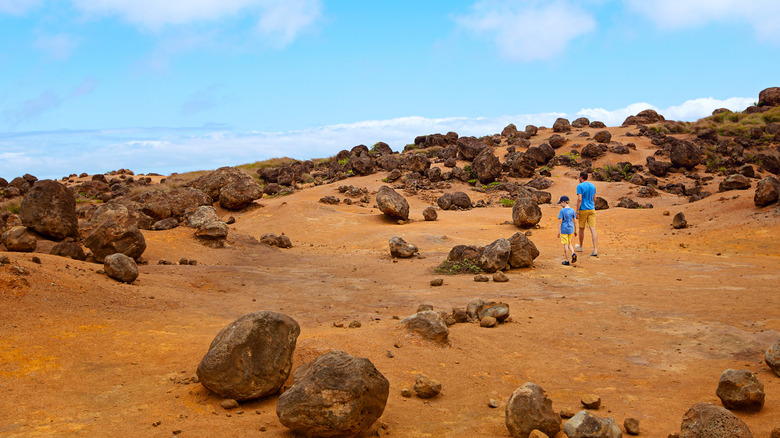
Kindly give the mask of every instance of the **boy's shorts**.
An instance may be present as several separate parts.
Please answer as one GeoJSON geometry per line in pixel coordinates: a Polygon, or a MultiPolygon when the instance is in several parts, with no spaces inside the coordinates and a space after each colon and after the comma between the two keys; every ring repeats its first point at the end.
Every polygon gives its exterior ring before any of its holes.
{"type": "Polygon", "coordinates": [[[589,228],[595,227],[595,210],[580,210],[578,216],[579,228],[591,227],[589,228]]]}
{"type": "Polygon", "coordinates": [[[573,239],[574,234],[562,234],[560,235],[561,243],[565,245],[570,244],[572,244],[574,240],[573,239]]]}

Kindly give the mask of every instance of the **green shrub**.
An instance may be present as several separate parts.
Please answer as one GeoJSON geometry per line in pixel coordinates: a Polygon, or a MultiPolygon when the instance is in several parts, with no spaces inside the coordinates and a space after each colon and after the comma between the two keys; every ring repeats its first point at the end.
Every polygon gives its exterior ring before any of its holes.
{"type": "Polygon", "coordinates": [[[510,208],[514,206],[515,202],[514,200],[506,198],[502,198],[499,202],[502,206],[510,208]]]}
{"type": "Polygon", "coordinates": [[[434,269],[436,273],[448,275],[465,274],[476,274],[482,272],[482,269],[477,266],[474,260],[469,259],[465,259],[459,262],[446,260],[434,269]]]}
{"type": "Polygon", "coordinates": [[[349,158],[343,158],[345,159],[338,160],[338,164],[343,165],[345,165],[349,163],[349,158]]]}

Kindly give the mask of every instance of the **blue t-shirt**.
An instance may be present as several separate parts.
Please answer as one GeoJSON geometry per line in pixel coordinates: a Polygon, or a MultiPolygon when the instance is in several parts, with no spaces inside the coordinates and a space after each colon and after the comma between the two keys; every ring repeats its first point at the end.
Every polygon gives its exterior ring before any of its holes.
{"type": "Polygon", "coordinates": [[[581,206],[580,204],[579,210],[595,210],[594,197],[595,199],[596,190],[595,186],[591,182],[585,181],[577,185],[576,193],[582,196],[581,206]]]}
{"type": "Polygon", "coordinates": [[[576,214],[575,210],[570,207],[564,207],[559,212],[558,218],[562,220],[560,234],[574,234],[574,219],[576,214]]]}

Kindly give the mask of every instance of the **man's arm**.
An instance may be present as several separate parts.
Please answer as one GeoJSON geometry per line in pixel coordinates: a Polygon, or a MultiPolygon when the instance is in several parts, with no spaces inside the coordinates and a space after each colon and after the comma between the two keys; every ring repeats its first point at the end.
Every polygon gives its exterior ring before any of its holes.
{"type": "Polygon", "coordinates": [[[575,213],[578,214],[580,210],[582,199],[582,194],[580,193],[578,193],[577,197],[577,201],[576,206],[575,213]]]}

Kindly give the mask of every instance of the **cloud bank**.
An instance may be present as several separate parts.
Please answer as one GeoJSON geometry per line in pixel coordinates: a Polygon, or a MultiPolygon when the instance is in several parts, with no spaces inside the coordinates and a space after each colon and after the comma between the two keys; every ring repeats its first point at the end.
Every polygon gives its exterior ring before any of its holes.
{"type": "Polygon", "coordinates": [[[592,120],[601,120],[609,126],[620,125],[626,117],[648,108],[655,109],[668,119],[691,121],[710,115],[714,109],[725,107],[738,112],[752,103],[753,98],[733,98],[724,100],[700,98],[662,109],[647,103],[636,103],[620,109],[610,110],[599,108],[583,109],[574,114],[546,113],[480,118],[457,117],[441,118],[408,117],[331,125],[304,130],[281,132],[235,132],[204,127],[194,128],[130,128],[118,130],[86,131],[64,131],[0,134],[0,176],[9,179],[28,172],[40,178],[57,178],[73,173],[101,173],[127,167],[138,173],[156,172],[163,174],[216,168],[227,165],[237,165],[283,156],[299,159],[328,157],[359,144],[370,146],[382,140],[398,152],[420,135],[453,131],[462,136],[480,136],[498,133],[511,122],[522,129],[528,124],[550,127],[557,117],[575,118],[584,116],[592,120]]]}

